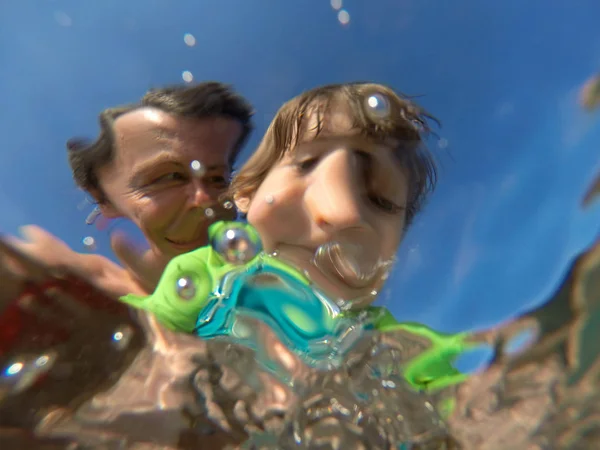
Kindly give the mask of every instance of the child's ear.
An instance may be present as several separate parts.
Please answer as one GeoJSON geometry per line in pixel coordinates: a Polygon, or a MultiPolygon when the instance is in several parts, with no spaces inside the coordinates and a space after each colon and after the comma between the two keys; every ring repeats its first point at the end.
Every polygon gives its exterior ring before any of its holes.
{"type": "Polygon", "coordinates": [[[236,196],[234,197],[234,201],[236,206],[239,211],[245,214],[248,212],[250,204],[250,197],[243,195],[239,195],[241,196],[236,196]]]}

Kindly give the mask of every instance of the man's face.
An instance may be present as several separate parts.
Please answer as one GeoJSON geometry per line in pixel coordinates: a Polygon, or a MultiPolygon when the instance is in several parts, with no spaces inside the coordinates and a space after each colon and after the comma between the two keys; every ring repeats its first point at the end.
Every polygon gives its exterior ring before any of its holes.
{"type": "Polygon", "coordinates": [[[223,219],[218,214],[222,209],[218,202],[220,195],[227,189],[230,172],[228,161],[242,133],[242,125],[236,120],[223,117],[194,119],[178,117],[153,108],[142,108],[123,115],[116,119],[114,126],[116,148],[114,161],[98,170],[99,183],[108,201],[102,207],[102,213],[108,217],[125,217],[131,220],[142,230],[154,252],[169,259],[207,244],[207,228],[216,219],[223,219]],[[205,212],[208,208],[218,213],[212,217],[205,212]],[[201,169],[197,170],[199,162],[201,169]]]}

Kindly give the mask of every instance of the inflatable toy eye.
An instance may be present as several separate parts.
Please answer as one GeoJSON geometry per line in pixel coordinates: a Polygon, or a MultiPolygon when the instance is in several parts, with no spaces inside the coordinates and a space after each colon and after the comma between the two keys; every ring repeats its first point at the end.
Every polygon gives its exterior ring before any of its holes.
{"type": "Polygon", "coordinates": [[[196,287],[194,281],[190,276],[184,276],[177,279],[176,283],[176,291],[179,297],[183,300],[190,300],[194,298],[196,293],[196,287]]]}

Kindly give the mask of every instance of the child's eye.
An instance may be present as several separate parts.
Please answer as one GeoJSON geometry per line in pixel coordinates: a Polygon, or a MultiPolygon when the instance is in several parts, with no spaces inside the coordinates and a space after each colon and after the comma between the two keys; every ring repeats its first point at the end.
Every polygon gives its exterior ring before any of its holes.
{"type": "Polygon", "coordinates": [[[406,208],[397,205],[391,201],[386,199],[382,196],[374,194],[369,194],[368,198],[371,203],[381,210],[389,214],[398,214],[406,208]]]}
{"type": "Polygon", "coordinates": [[[308,158],[303,160],[296,163],[296,166],[299,171],[303,173],[306,173],[313,169],[318,163],[318,158],[308,158]]]}

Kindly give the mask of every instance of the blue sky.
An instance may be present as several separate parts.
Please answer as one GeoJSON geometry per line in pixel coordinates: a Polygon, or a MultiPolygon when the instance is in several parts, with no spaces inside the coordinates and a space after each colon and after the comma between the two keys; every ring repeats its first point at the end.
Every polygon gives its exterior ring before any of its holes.
{"type": "Polygon", "coordinates": [[[303,90],[326,83],[355,80],[371,80],[387,83],[406,93],[423,95],[419,102],[442,120],[441,143],[431,142],[441,164],[441,180],[432,199],[407,236],[387,291],[380,299],[400,320],[417,320],[446,331],[482,327],[502,321],[548,297],[572,256],[598,234],[600,205],[583,213],[578,202],[592,175],[600,169],[600,115],[584,114],[577,105],[577,90],[588,77],[600,70],[600,4],[595,0],[580,0],[575,8],[567,1],[396,0],[343,0],[351,22],[343,27],[329,1],[165,0],[42,1],[20,0],[0,5],[0,130],[4,140],[0,153],[0,231],[14,233],[21,224],[36,223],[63,238],[70,246],[83,251],[82,237],[95,236],[99,252],[109,255],[107,234],[83,223],[92,206],[80,209],[84,196],[73,186],[63,145],[70,136],[96,136],[98,112],[103,108],[135,100],[149,87],[182,82],[182,71],[189,70],[197,81],[214,79],[231,83],[255,105],[257,130],[244,153],[248,156],[280,104],[303,90]],[[186,32],[196,36],[196,46],[186,46],[183,39],[186,32]]]}

